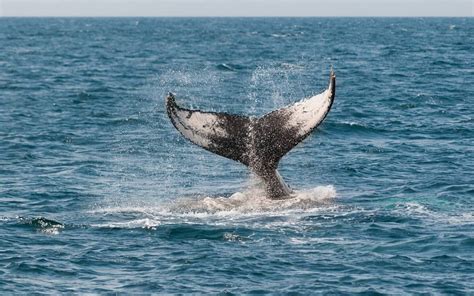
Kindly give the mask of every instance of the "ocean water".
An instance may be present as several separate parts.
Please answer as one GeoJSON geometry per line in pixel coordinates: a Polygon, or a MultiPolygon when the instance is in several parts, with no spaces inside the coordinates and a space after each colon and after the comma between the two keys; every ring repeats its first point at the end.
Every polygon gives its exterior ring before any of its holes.
{"type": "Polygon", "coordinates": [[[156,294],[164,293],[261,294],[474,294],[474,18],[0,18],[0,287],[1,295],[38,293],[43,294],[95,293],[156,294]],[[168,91],[174,92],[181,106],[257,116],[322,91],[327,86],[331,64],[337,75],[336,100],[330,113],[319,129],[282,159],[279,170],[288,184],[298,192],[294,200],[274,201],[264,199],[258,183],[242,165],[208,152],[183,139],[168,120],[163,99],[168,91]]]}

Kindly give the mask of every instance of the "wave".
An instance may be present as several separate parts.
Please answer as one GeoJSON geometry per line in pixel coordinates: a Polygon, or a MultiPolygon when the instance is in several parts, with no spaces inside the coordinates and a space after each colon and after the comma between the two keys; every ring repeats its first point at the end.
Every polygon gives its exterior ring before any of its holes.
{"type": "Polygon", "coordinates": [[[156,228],[162,224],[160,220],[159,219],[147,218],[140,218],[142,219],[137,219],[129,221],[111,222],[99,224],[93,224],[90,226],[99,228],[126,229],[132,229],[141,228],[145,229],[156,230],[156,228]]]}
{"type": "Polygon", "coordinates": [[[231,72],[240,70],[244,69],[244,67],[240,65],[234,64],[223,63],[219,64],[215,67],[219,70],[226,71],[231,71],[231,72]]]}
{"type": "Polygon", "coordinates": [[[138,118],[130,116],[131,117],[120,118],[111,120],[106,123],[114,126],[127,125],[145,125],[149,122],[148,121],[142,118],[138,118]]]}
{"type": "Polygon", "coordinates": [[[327,127],[333,129],[339,133],[347,133],[368,134],[372,134],[374,135],[386,133],[388,131],[379,127],[375,127],[367,125],[362,123],[351,121],[343,121],[339,122],[335,122],[327,123],[326,124],[327,127]]]}
{"type": "Polygon", "coordinates": [[[60,222],[50,219],[43,217],[28,218],[24,217],[17,217],[15,222],[19,225],[28,227],[34,229],[39,232],[44,234],[55,235],[60,233],[66,226],[60,222]]]}
{"type": "Polygon", "coordinates": [[[441,224],[450,225],[469,225],[474,224],[474,214],[470,212],[449,213],[435,210],[431,209],[427,206],[416,202],[408,202],[404,203],[396,204],[393,214],[408,217],[416,217],[421,219],[429,223],[441,224]]]}

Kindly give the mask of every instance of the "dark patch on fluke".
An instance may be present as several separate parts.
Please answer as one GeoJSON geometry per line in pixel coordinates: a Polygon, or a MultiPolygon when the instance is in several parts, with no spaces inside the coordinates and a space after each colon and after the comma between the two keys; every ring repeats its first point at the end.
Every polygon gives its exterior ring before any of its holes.
{"type": "Polygon", "coordinates": [[[331,92],[327,109],[320,120],[306,132],[300,134],[300,127],[287,124],[294,114],[289,107],[276,110],[259,118],[255,118],[225,113],[207,112],[182,108],[177,105],[174,94],[169,93],[166,99],[167,112],[173,124],[185,138],[211,152],[239,162],[247,166],[264,181],[267,197],[275,199],[290,197],[291,191],[277,172],[278,163],[283,156],[304,139],[322,122],[331,108],[335,95],[335,74],[331,71],[329,88],[331,92]],[[195,113],[205,117],[210,121],[199,126],[195,123],[189,121],[195,113]],[[186,135],[180,127],[190,132],[194,137],[186,135]],[[187,115],[183,118],[177,113],[183,111],[187,115]],[[207,132],[204,135],[200,128],[205,128],[207,132]],[[205,139],[206,143],[199,143],[199,139],[205,139]]]}

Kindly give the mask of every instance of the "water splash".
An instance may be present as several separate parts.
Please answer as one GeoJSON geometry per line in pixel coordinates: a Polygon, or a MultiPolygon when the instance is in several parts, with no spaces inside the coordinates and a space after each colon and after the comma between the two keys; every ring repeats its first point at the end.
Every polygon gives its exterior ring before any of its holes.
{"type": "Polygon", "coordinates": [[[222,197],[212,198],[214,197],[207,197],[199,199],[178,199],[168,210],[172,213],[188,214],[192,215],[197,214],[206,214],[222,216],[233,215],[231,216],[251,214],[281,214],[290,211],[309,211],[329,203],[336,197],[336,191],[333,186],[321,186],[303,191],[296,191],[293,198],[288,199],[276,200],[268,199],[261,188],[257,188],[242,192],[237,192],[228,198],[222,197]]]}
{"type": "Polygon", "coordinates": [[[169,70],[151,80],[149,86],[146,88],[151,92],[150,94],[155,101],[162,102],[168,92],[176,93],[178,97],[186,97],[186,106],[192,109],[195,108],[210,108],[211,111],[219,106],[215,105],[206,105],[213,102],[207,99],[212,98],[219,94],[219,86],[222,82],[222,78],[215,69],[204,67],[204,69],[196,70],[187,69],[175,70],[169,70]],[[199,93],[199,97],[195,95],[199,93]]]}
{"type": "Polygon", "coordinates": [[[302,66],[297,64],[283,63],[264,66],[258,66],[253,72],[250,79],[250,88],[249,99],[251,103],[250,114],[254,115],[258,114],[282,107],[287,104],[294,102],[295,98],[303,98],[302,88],[299,82],[306,69],[302,66]]]}
{"type": "Polygon", "coordinates": [[[330,204],[336,196],[336,190],[332,185],[320,186],[306,190],[295,191],[293,198],[288,199],[276,200],[269,199],[265,197],[263,189],[257,187],[251,188],[245,191],[235,193],[229,197],[186,197],[178,198],[172,201],[152,204],[131,204],[117,205],[113,207],[99,207],[89,212],[91,213],[104,213],[108,214],[123,213],[137,213],[156,218],[159,216],[163,217],[176,215],[193,217],[204,216],[213,217],[232,216],[236,217],[250,215],[270,215],[274,214],[279,215],[291,212],[310,212],[330,204]]]}

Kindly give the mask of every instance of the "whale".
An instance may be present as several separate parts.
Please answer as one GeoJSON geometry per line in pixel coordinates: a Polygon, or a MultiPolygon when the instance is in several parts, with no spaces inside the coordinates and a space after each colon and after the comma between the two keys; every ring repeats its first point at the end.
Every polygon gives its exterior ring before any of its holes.
{"type": "Polygon", "coordinates": [[[259,117],[254,117],[236,114],[222,113],[188,109],[178,105],[176,101],[176,95],[170,92],[166,97],[166,108],[168,116],[172,124],[181,134],[185,138],[191,142],[213,153],[238,162],[246,166],[262,181],[266,197],[272,199],[284,199],[294,197],[294,192],[285,182],[277,169],[281,158],[306,138],[321,124],[328,114],[334,102],[336,86],[336,77],[334,72],[331,68],[328,88],[322,92],[304,99],[285,107],[273,111],[259,117]]]}

